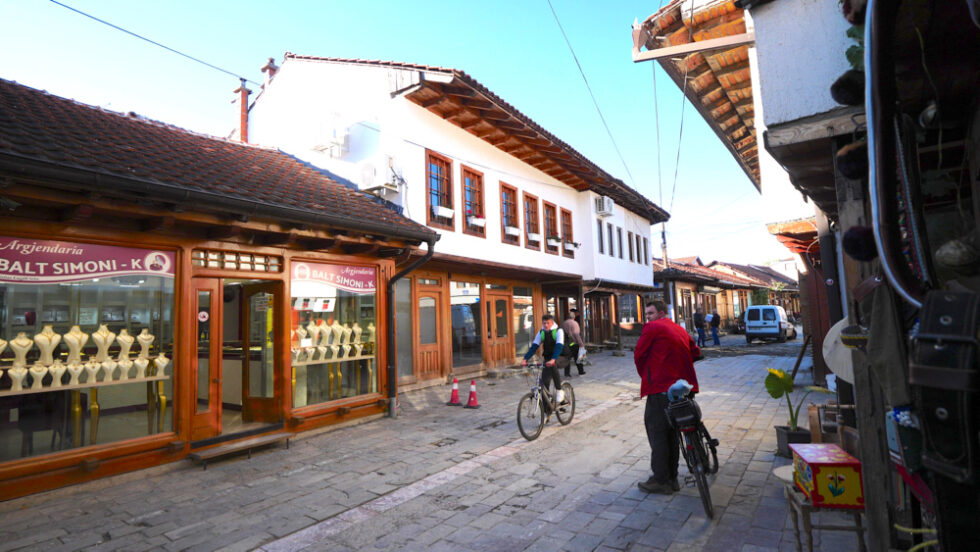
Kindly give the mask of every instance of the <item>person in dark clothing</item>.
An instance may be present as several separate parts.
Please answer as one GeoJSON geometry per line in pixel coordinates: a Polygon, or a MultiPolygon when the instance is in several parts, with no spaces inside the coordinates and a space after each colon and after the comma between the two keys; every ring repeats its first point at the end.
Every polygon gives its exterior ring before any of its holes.
{"type": "Polygon", "coordinates": [[[666,391],[679,379],[685,379],[693,386],[692,392],[697,393],[699,389],[693,362],[701,356],[700,349],[686,331],[670,319],[663,301],[654,301],[645,308],[646,323],[634,351],[634,360],[637,372],[641,379],[641,396],[647,399],[644,417],[644,422],[651,450],[651,469],[654,474],[648,479],[637,484],[643,492],[669,494],[681,490],[677,480],[679,457],[679,444],[676,432],[671,428],[665,411],[669,403],[666,391]]]}
{"type": "Polygon", "coordinates": [[[716,310],[712,310],[712,317],[710,323],[711,333],[712,331],[713,345],[716,346],[720,346],[720,342],[718,334],[718,330],[720,325],[721,319],[719,315],[716,310]]]}
{"type": "Polygon", "coordinates": [[[565,336],[566,344],[570,350],[570,362],[564,366],[564,372],[566,379],[571,377],[570,370],[571,362],[574,361],[577,367],[579,376],[585,374],[583,364],[579,357],[579,351],[584,346],[584,342],[581,336],[580,327],[575,318],[577,314],[577,310],[573,308],[570,311],[568,316],[561,326],[565,336]]]}
{"type": "Polygon", "coordinates": [[[564,393],[561,388],[558,361],[563,352],[565,339],[563,330],[557,326],[552,315],[546,314],[542,316],[542,330],[538,332],[524,357],[522,365],[526,366],[528,362],[539,347],[542,347],[542,355],[545,360],[541,375],[541,381],[546,387],[552,380],[557,391],[556,401],[559,405],[565,403],[564,393]]]}
{"type": "Polygon", "coordinates": [[[705,318],[699,307],[693,315],[694,325],[698,335],[696,344],[698,347],[702,347],[706,345],[705,323],[705,318]]]}

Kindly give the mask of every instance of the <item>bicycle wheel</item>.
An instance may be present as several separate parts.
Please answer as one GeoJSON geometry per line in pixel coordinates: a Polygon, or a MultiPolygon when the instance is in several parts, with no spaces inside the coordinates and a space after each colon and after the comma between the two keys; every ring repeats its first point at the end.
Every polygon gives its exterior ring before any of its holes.
{"type": "Polygon", "coordinates": [[[566,405],[557,407],[557,418],[561,425],[566,425],[571,422],[575,411],[575,401],[574,390],[572,386],[569,382],[563,382],[562,387],[567,403],[566,405]]]}
{"type": "Polygon", "coordinates": [[[532,441],[539,436],[543,429],[545,416],[540,404],[540,400],[529,392],[522,397],[519,402],[517,414],[517,421],[520,432],[525,439],[532,441]]]}
{"type": "Polygon", "coordinates": [[[706,451],[706,456],[707,460],[705,464],[707,473],[712,474],[717,473],[719,466],[717,454],[717,450],[718,440],[712,438],[703,424],[700,424],[698,433],[702,443],[703,450],[706,451]]]}
{"type": "Polygon", "coordinates": [[[699,438],[688,434],[684,436],[686,444],[691,447],[690,454],[693,466],[691,472],[696,484],[706,516],[711,520],[713,517],[713,506],[711,500],[707,479],[707,455],[703,448],[699,438]]]}

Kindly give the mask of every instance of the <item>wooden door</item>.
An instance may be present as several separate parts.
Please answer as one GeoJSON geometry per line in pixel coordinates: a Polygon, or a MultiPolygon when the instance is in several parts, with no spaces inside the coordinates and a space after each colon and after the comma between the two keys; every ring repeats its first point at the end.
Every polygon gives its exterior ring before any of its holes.
{"type": "Polygon", "coordinates": [[[442,341],[443,331],[442,302],[442,291],[426,289],[419,291],[416,306],[417,311],[416,340],[416,374],[419,379],[431,379],[443,376],[442,341]]]}
{"type": "Polygon", "coordinates": [[[513,337],[510,320],[513,311],[512,302],[512,296],[508,293],[494,293],[488,291],[485,305],[488,351],[488,362],[492,365],[503,362],[511,362],[515,356],[513,337]]]}
{"type": "Polygon", "coordinates": [[[279,371],[277,367],[279,357],[276,345],[276,301],[281,285],[275,281],[266,283],[243,286],[241,303],[242,341],[243,352],[242,359],[242,418],[245,423],[251,421],[274,423],[280,421],[280,412],[279,371]]]}
{"type": "Polygon", "coordinates": [[[222,290],[219,279],[207,278],[193,278],[192,284],[195,307],[191,310],[195,320],[186,322],[197,329],[193,343],[191,357],[194,386],[195,407],[191,427],[191,440],[197,440],[215,436],[221,434],[221,409],[222,321],[222,290]]]}

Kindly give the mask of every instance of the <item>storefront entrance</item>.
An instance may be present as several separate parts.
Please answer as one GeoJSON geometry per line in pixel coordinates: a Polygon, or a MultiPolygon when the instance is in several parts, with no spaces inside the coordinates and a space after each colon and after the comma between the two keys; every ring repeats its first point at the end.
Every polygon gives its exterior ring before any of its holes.
{"type": "Polygon", "coordinates": [[[196,405],[192,423],[192,440],[198,440],[247,432],[281,421],[281,384],[277,381],[276,314],[276,299],[282,288],[281,282],[206,278],[195,278],[192,284],[196,307],[191,314],[196,317],[197,337],[192,357],[196,405]]]}
{"type": "Polygon", "coordinates": [[[492,365],[505,361],[513,361],[514,355],[514,346],[511,339],[511,330],[508,320],[512,314],[511,297],[510,291],[503,291],[488,289],[486,293],[487,332],[488,362],[492,365]]]}

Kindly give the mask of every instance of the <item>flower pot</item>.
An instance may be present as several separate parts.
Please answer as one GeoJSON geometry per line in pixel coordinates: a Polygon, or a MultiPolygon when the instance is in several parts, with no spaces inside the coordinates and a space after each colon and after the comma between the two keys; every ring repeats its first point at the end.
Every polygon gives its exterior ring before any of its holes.
{"type": "Polygon", "coordinates": [[[432,206],[433,215],[439,217],[448,218],[452,218],[454,214],[454,210],[450,208],[436,205],[437,206],[432,206]]]}
{"type": "Polygon", "coordinates": [[[484,227],[486,223],[486,219],[482,217],[473,216],[469,216],[467,219],[468,225],[476,227],[484,227]]]}
{"type": "Polygon", "coordinates": [[[804,428],[799,428],[796,430],[790,430],[789,426],[774,426],[777,434],[777,455],[789,458],[793,456],[789,448],[789,444],[798,443],[811,443],[811,434],[809,430],[804,428]]]}
{"type": "Polygon", "coordinates": [[[579,248],[579,244],[570,241],[566,241],[565,243],[564,241],[564,248],[568,250],[576,250],[579,248]]]}
{"type": "Polygon", "coordinates": [[[542,237],[540,233],[528,233],[527,236],[528,241],[536,242],[540,242],[542,237]]]}
{"type": "Polygon", "coordinates": [[[520,230],[518,227],[510,226],[505,226],[505,234],[509,236],[515,236],[515,237],[520,235],[520,230]]]}
{"type": "Polygon", "coordinates": [[[548,246],[556,248],[560,247],[561,243],[562,243],[560,239],[550,239],[550,237],[547,241],[548,246]]]}

